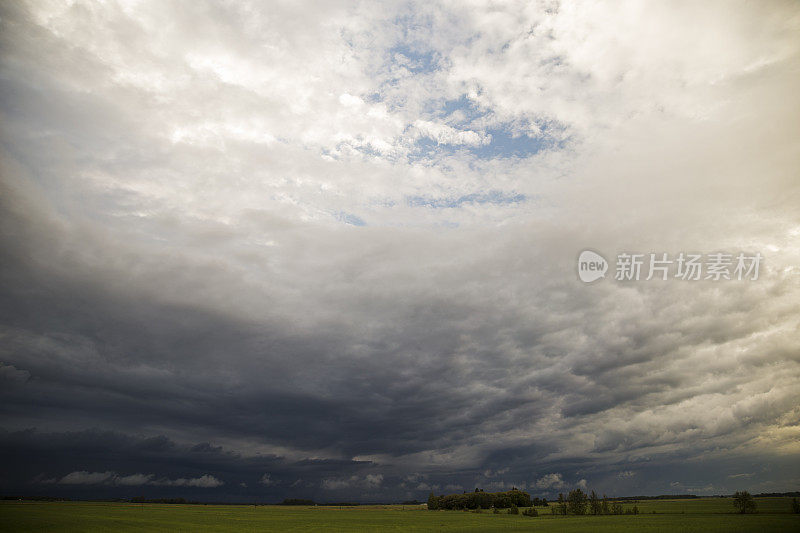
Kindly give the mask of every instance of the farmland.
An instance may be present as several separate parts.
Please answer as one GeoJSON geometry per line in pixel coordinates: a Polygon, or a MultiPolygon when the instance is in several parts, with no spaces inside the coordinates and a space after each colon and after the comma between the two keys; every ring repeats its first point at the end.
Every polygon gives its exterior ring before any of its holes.
{"type": "Polygon", "coordinates": [[[734,515],[731,498],[702,498],[691,500],[653,500],[637,502],[640,515],[606,516],[552,516],[547,508],[538,508],[540,516],[532,517],[517,515],[452,511],[427,511],[423,507],[394,505],[349,507],[301,507],[234,505],[177,505],[88,502],[0,502],[0,530],[17,532],[40,531],[76,532],[97,531],[201,531],[222,532],[245,531],[407,531],[415,532],[436,531],[542,531],[577,532],[588,531],[605,532],[628,531],[651,532],[671,531],[698,532],[741,532],[756,531],[760,533],[800,531],[800,515],[789,514],[790,500],[786,498],[757,498],[758,515],[734,515]]]}

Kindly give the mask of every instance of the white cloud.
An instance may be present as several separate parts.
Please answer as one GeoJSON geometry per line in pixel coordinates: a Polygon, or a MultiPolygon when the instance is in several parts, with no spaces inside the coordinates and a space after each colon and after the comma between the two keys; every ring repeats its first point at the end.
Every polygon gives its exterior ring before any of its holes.
{"type": "Polygon", "coordinates": [[[708,484],[701,487],[691,487],[684,489],[689,493],[699,493],[708,494],[712,493],[716,490],[713,484],[708,484]]]}
{"type": "Polygon", "coordinates": [[[420,481],[420,480],[425,477],[423,475],[419,473],[414,472],[409,474],[404,477],[404,480],[411,483],[416,483],[420,481]]]}
{"type": "Polygon", "coordinates": [[[112,471],[100,472],[75,471],[58,480],[45,480],[41,483],[54,482],[65,485],[105,485],[138,486],[146,485],[159,486],[181,486],[211,488],[220,486],[225,483],[211,475],[207,474],[197,478],[185,478],[171,479],[162,477],[155,480],[155,474],[133,474],[125,476],[120,476],[112,471]]]}
{"type": "Polygon", "coordinates": [[[566,485],[561,474],[559,473],[552,473],[544,476],[538,479],[535,483],[536,488],[543,489],[557,489],[564,488],[566,485]]]}
{"type": "Polygon", "coordinates": [[[383,480],[383,474],[367,474],[364,481],[367,487],[372,488],[378,487],[382,484],[383,480]]]}
{"type": "Polygon", "coordinates": [[[421,120],[414,122],[414,128],[418,131],[418,135],[431,138],[439,144],[465,145],[478,146],[488,144],[491,140],[491,136],[487,134],[481,134],[472,130],[461,131],[444,124],[421,120]]]}
{"type": "Polygon", "coordinates": [[[525,482],[518,482],[496,481],[490,481],[481,486],[484,490],[492,491],[496,492],[510,490],[513,486],[521,490],[525,490],[527,486],[525,482]]]}
{"type": "Polygon", "coordinates": [[[483,473],[483,477],[493,477],[500,476],[509,472],[511,468],[507,467],[504,467],[504,468],[492,471],[494,470],[490,469],[486,469],[483,473]]]}
{"type": "Polygon", "coordinates": [[[380,474],[367,474],[364,476],[353,475],[348,478],[326,478],[321,483],[322,488],[329,490],[338,490],[353,487],[359,487],[367,489],[374,489],[380,487],[382,484],[384,475],[380,474]]]}
{"type": "Polygon", "coordinates": [[[270,486],[276,483],[276,481],[272,479],[269,473],[264,473],[266,474],[263,474],[259,481],[259,483],[266,486],[270,486]]]}
{"type": "Polygon", "coordinates": [[[116,477],[113,472],[98,472],[76,471],[63,477],[58,483],[66,485],[89,485],[102,484],[112,480],[116,477]]]}
{"type": "Polygon", "coordinates": [[[205,474],[198,478],[181,478],[173,480],[163,478],[151,483],[155,485],[180,486],[207,488],[211,488],[218,487],[224,484],[224,482],[213,476],[208,474],[205,474]]]}
{"type": "Polygon", "coordinates": [[[8,365],[0,362],[0,380],[14,381],[19,382],[26,382],[30,377],[30,372],[21,369],[17,369],[14,365],[8,365]]]}
{"type": "Polygon", "coordinates": [[[346,488],[351,485],[351,480],[345,479],[324,479],[322,482],[322,488],[329,490],[336,490],[346,488]]]}

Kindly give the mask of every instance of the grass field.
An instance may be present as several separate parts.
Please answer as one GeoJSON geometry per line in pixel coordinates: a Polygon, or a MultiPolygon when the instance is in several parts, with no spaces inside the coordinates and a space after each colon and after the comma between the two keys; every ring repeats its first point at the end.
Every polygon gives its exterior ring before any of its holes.
{"type": "Polygon", "coordinates": [[[790,500],[786,498],[769,498],[757,499],[759,514],[745,516],[732,514],[733,507],[730,499],[705,498],[694,500],[664,500],[639,502],[640,515],[607,516],[553,517],[546,508],[539,508],[541,515],[534,518],[516,515],[451,511],[429,511],[413,506],[365,506],[352,508],[320,507],[177,505],[79,502],[0,502],[0,530],[18,532],[44,531],[71,532],[106,531],[122,532],[137,531],[189,532],[204,531],[216,532],[263,531],[297,532],[320,531],[392,531],[415,532],[432,531],[487,532],[491,531],[600,532],[634,531],[639,532],[800,532],[800,515],[789,514],[790,500]]]}

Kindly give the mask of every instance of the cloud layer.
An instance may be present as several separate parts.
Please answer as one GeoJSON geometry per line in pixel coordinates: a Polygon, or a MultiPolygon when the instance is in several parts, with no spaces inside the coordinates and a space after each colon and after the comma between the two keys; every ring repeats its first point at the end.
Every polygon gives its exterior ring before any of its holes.
{"type": "Polygon", "coordinates": [[[49,480],[41,480],[41,483],[56,483],[62,485],[105,485],[138,487],[143,485],[181,487],[194,487],[213,488],[225,484],[216,478],[207,474],[197,478],[188,479],[184,478],[174,479],[161,478],[155,479],[155,474],[135,474],[120,476],[114,472],[96,472],[76,471],[68,474],[59,480],[55,479],[49,480]]]}
{"type": "Polygon", "coordinates": [[[214,499],[263,499],[289,497],[382,499],[423,497],[429,492],[522,486],[544,496],[582,484],[612,494],[797,489],[800,424],[797,393],[800,365],[798,165],[800,158],[799,10],[790,2],[673,4],[545,2],[496,5],[489,3],[303,4],[136,2],[95,2],[3,4],[0,13],[0,291],[0,407],[4,456],[13,458],[0,490],[26,493],[125,494],[131,486],[169,495],[204,489],[214,499]],[[613,281],[583,285],[575,273],[575,258],[587,247],[611,257],[620,252],[761,252],[766,260],[755,282],[613,281]]]}

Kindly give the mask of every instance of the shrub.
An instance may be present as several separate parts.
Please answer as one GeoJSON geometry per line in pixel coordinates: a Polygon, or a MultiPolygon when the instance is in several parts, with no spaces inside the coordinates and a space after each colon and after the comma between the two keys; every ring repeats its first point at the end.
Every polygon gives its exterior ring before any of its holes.
{"type": "Polygon", "coordinates": [[[537,517],[538,515],[538,511],[533,507],[532,507],[523,511],[522,513],[524,516],[537,517]]]}
{"type": "Polygon", "coordinates": [[[756,512],[756,502],[748,491],[737,491],[733,497],[733,506],[742,514],[756,512]]]}
{"type": "Polygon", "coordinates": [[[508,514],[517,515],[519,514],[519,508],[514,504],[512,504],[510,508],[508,510],[508,514]]]}
{"type": "Polygon", "coordinates": [[[588,499],[586,495],[580,488],[570,491],[567,499],[568,503],[567,506],[569,514],[582,515],[586,513],[588,499]]]}

